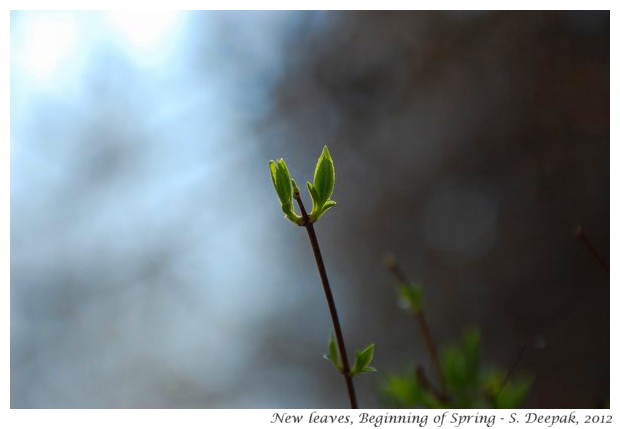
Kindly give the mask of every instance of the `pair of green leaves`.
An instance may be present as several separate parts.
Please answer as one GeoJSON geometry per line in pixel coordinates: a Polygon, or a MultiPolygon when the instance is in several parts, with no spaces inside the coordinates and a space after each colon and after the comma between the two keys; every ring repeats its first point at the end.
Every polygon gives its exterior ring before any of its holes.
{"type": "MultiPolygon", "coordinates": [[[[308,189],[312,198],[312,209],[308,216],[310,223],[314,223],[330,208],[334,206],[336,202],[330,199],[334,189],[335,179],[335,173],[334,164],[327,146],[324,146],[323,150],[317,162],[314,174],[314,183],[307,182],[308,189]]],[[[304,224],[303,218],[297,214],[294,210],[292,201],[295,194],[299,193],[296,183],[290,176],[286,163],[282,158],[276,161],[270,161],[269,164],[273,184],[280,201],[282,209],[286,217],[292,222],[300,226],[304,224]]]]}
{"type": "MultiPolygon", "coordinates": [[[[356,351],[356,356],[354,365],[350,370],[350,375],[355,376],[362,373],[375,372],[375,368],[370,366],[374,355],[374,349],[375,345],[371,344],[361,351],[356,351]]],[[[336,342],[333,334],[331,332],[328,347],[328,353],[323,356],[326,359],[331,362],[334,367],[341,373],[344,371],[336,342]]]]}

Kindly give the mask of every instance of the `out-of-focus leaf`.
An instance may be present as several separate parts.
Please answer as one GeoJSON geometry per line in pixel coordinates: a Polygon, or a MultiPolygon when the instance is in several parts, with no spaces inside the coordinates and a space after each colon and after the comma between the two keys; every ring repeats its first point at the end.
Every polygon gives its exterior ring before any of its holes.
{"type": "Polygon", "coordinates": [[[461,349],[457,345],[452,345],[447,348],[442,355],[442,367],[447,385],[450,390],[459,390],[466,384],[467,378],[467,370],[465,357],[461,349]]]}
{"type": "Polygon", "coordinates": [[[518,408],[521,407],[526,398],[533,383],[533,379],[530,377],[522,377],[515,380],[507,382],[496,398],[496,404],[497,408],[506,409],[518,408]]]}
{"type": "Polygon", "coordinates": [[[404,302],[406,307],[411,309],[415,314],[419,314],[422,310],[423,296],[423,291],[421,287],[417,286],[401,285],[398,290],[399,298],[404,302]]]}
{"type": "Polygon", "coordinates": [[[463,337],[463,348],[465,363],[469,381],[473,383],[478,379],[480,367],[480,348],[481,338],[480,331],[474,327],[466,331],[463,337]]]}

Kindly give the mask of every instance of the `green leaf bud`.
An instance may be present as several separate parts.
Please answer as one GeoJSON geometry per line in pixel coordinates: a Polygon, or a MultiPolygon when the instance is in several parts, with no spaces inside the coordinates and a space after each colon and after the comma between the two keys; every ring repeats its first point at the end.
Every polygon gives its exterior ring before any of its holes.
{"type": "Polygon", "coordinates": [[[324,146],[323,150],[317,162],[314,174],[314,183],[307,183],[308,188],[313,201],[312,210],[309,216],[312,223],[316,222],[328,209],[334,206],[336,202],[330,199],[334,189],[335,179],[335,171],[334,164],[327,146],[324,146]]]}
{"type": "Polygon", "coordinates": [[[280,201],[282,210],[287,218],[297,225],[301,225],[303,222],[302,218],[294,212],[292,201],[293,197],[293,184],[287,167],[283,159],[281,157],[278,161],[270,161],[269,165],[272,181],[277,194],[280,201]]]}

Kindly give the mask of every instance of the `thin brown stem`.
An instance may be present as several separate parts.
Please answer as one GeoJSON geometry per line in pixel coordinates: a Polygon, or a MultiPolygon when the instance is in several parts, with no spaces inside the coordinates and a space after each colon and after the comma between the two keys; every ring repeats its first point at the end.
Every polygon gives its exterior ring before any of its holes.
{"type": "Polygon", "coordinates": [[[517,357],[515,361],[506,375],[498,393],[497,396],[500,394],[512,376],[520,362],[525,352],[528,347],[527,344],[523,344],[521,347],[517,357]]]}
{"type": "Polygon", "coordinates": [[[445,381],[441,369],[439,357],[437,349],[431,332],[424,313],[421,309],[416,315],[417,320],[418,320],[423,337],[431,358],[432,363],[442,390],[446,390],[445,381]]]}
{"type": "Polygon", "coordinates": [[[511,378],[515,372],[523,357],[525,353],[528,349],[532,350],[537,349],[542,349],[546,348],[546,340],[540,335],[535,336],[526,341],[522,344],[517,357],[510,368],[498,392],[497,396],[499,396],[504,388],[508,383],[511,378]]]}
{"type": "Polygon", "coordinates": [[[581,226],[577,226],[574,231],[575,235],[592,255],[606,272],[610,272],[610,267],[609,265],[602,256],[596,247],[592,243],[581,226]]]}
{"type": "Polygon", "coordinates": [[[448,402],[448,398],[446,396],[441,390],[437,389],[427,377],[424,369],[420,366],[418,366],[415,373],[417,380],[424,389],[432,393],[437,399],[441,403],[445,404],[448,402]]]}
{"type": "MultiPolygon", "coordinates": [[[[443,392],[445,392],[446,388],[445,382],[441,368],[438,351],[429,326],[426,319],[424,311],[421,309],[418,311],[414,311],[414,315],[419,324],[424,342],[430,356],[432,365],[439,383],[443,392]]],[[[400,283],[405,286],[410,286],[411,284],[408,278],[404,272],[393,257],[390,257],[386,262],[386,266],[394,275],[398,281],[400,283]]]]}
{"type": "Polygon", "coordinates": [[[342,373],[345,379],[346,384],[352,410],[358,408],[357,400],[352,378],[344,340],[334,299],[332,293],[315,231],[312,222],[311,222],[298,192],[294,192],[294,197],[298,204],[301,211],[305,227],[308,233],[323,287],[335,331],[336,339],[342,362],[342,373]]]}

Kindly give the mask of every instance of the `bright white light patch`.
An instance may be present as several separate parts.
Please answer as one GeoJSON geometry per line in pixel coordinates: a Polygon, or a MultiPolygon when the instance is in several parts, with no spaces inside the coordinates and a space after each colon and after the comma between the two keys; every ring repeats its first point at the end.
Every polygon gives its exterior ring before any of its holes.
{"type": "Polygon", "coordinates": [[[78,34],[78,26],[74,16],[60,13],[39,13],[25,15],[20,22],[19,37],[15,47],[16,61],[20,71],[39,84],[46,84],[56,79],[61,69],[69,63],[77,48],[78,34]]]}
{"type": "Polygon", "coordinates": [[[122,39],[123,45],[136,60],[149,63],[157,62],[167,55],[175,30],[179,27],[180,13],[172,11],[115,11],[106,13],[108,23],[116,34],[122,39]]]}

